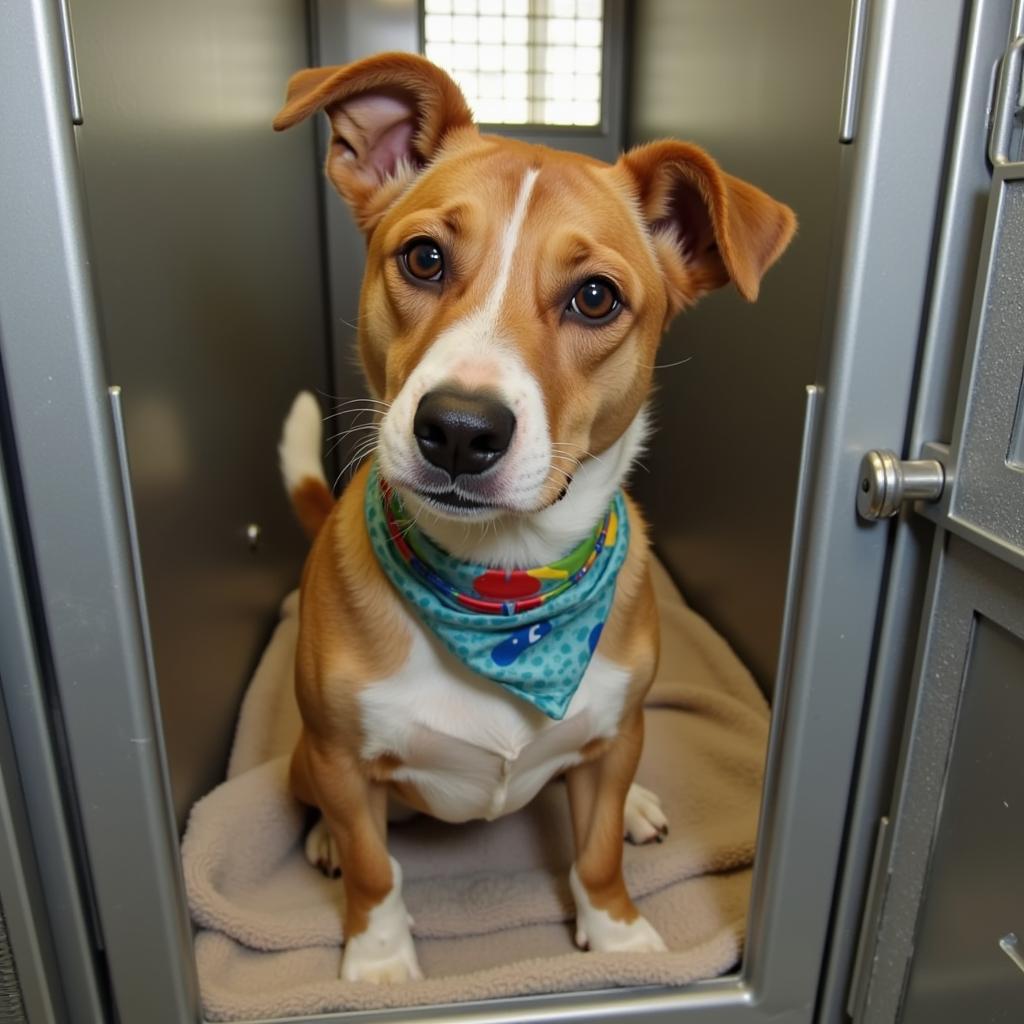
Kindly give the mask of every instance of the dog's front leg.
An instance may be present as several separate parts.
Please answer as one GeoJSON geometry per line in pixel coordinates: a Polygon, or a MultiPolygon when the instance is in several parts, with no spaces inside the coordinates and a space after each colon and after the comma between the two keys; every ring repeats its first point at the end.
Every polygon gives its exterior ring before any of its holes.
{"type": "Polygon", "coordinates": [[[422,978],[410,930],[411,921],[402,898],[402,872],[397,862],[388,855],[386,844],[387,785],[367,779],[352,755],[333,747],[318,748],[315,741],[306,743],[307,770],[315,797],[339,853],[345,896],[344,929],[345,944],[340,975],[345,981],[396,982],[422,978]]]}
{"type": "Polygon", "coordinates": [[[622,865],[625,803],[638,763],[643,741],[643,709],[638,707],[624,722],[611,746],[597,759],[570,769],[566,775],[577,857],[570,873],[570,885],[576,906],[576,942],[578,946],[599,951],[659,952],[667,949],[658,933],[638,911],[628,893],[622,874],[622,865]]]}

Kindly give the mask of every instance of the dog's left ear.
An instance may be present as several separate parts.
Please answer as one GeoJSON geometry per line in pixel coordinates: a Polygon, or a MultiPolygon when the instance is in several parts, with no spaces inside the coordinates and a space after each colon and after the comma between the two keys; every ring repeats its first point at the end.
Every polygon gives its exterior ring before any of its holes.
{"type": "Polygon", "coordinates": [[[758,295],[761,278],[787,247],[797,227],[794,212],[752,185],[723,172],[712,158],[697,146],[669,139],[640,146],[624,154],[616,167],[627,172],[664,268],[674,312],[731,280],[744,298],[753,302],[758,295]]]}
{"type": "Polygon", "coordinates": [[[393,197],[399,193],[409,179],[436,155],[451,132],[473,126],[472,114],[458,86],[445,72],[422,57],[407,53],[384,53],[341,67],[312,68],[296,73],[288,83],[286,103],[273,122],[274,130],[282,131],[324,109],[333,127],[325,170],[364,230],[371,230],[393,197]]]}

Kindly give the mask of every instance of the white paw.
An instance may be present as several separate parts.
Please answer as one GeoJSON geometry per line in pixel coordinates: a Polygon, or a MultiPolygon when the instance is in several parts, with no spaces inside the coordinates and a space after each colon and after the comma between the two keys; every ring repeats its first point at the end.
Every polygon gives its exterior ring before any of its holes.
{"type": "Polygon", "coordinates": [[[575,866],[570,871],[569,881],[577,909],[575,941],[579,948],[602,952],[666,952],[667,948],[662,938],[650,923],[641,914],[630,921],[617,920],[605,911],[593,906],[586,891],[579,880],[575,866]]]}
{"type": "Polygon", "coordinates": [[[322,815],[307,835],[304,848],[307,861],[328,877],[333,878],[340,878],[342,873],[340,853],[322,815]]]}
{"type": "Polygon", "coordinates": [[[625,837],[632,843],[640,845],[652,842],[661,842],[668,831],[668,821],[662,809],[659,797],[646,788],[634,783],[628,791],[624,811],[624,825],[625,837]]]}
{"type": "Polygon", "coordinates": [[[360,981],[376,984],[395,983],[421,979],[423,975],[419,967],[410,930],[411,920],[401,896],[401,870],[395,859],[390,859],[393,876],[392,888],[385,898],[370,911],[367,927],[364,931],[346,940],[340,974],[342,980],[355,982],[360,981]]]}
{"type": "Polygon", "coordinates": [[[360,935],[346,946],[342,961],[340,976],[342,980],[352,982],[367,982],[373,984],[390,984],[423,979],[410,936],[407,949],[400,950],[390,956],[376,956],[357,945],[360,935]]]}
{"type": "Polygon", "coordinates": [[[606,915],[607,921],[601,927],[588,931],[586,927],[577,922],[575,938],[576,944],[580,949],[602,952],[637,952],[641,953],[666,952],[667,948],[662,938],[645,917],[639,916],[631,922],[616,922],[606,915]]]}

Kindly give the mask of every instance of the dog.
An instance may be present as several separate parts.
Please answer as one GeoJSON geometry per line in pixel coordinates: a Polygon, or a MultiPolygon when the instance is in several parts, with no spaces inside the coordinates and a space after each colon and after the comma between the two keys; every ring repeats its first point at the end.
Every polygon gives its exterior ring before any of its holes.
{"type": "Polygon", "coordinates": [[[614,163],[479,133],[462,93],[447,74],[418,55],[394,53],[294,74],[273,128],[282,131],[323,110],[331,128],[325,171],[367,238],[357,346],[376,414],[376,447],[335,502],[321,469],[321,415],[312,395],[300,395],[286,421],[280,451],[285,484],[312,545],[302,578],[295,689],[304,726],[290,765],[292,793],[323,816],[306,841],[309,859],[344,879],[342,979],[380,983],[421,978],[401,889],[402,869],[387,851],[388,800],[450,822],[493,818],[521,809],[549,780],[564,774],[577,856],[568,877],[576,908],[576,944],[599,951],[662,951],[665,943],[633,904],[622,878],[622,842],[655,840],[668,828],[656,797],[632,784],[643,742],[643,703],[658,662],[658,627],[644,521],[621,487],[648,433],[647,405],[659,339],[674,316],[729,280],[749,302],[796,230],[793,212],[755,187],[728,175],[699,147],[671,139],[638,146],[614,163]]]}

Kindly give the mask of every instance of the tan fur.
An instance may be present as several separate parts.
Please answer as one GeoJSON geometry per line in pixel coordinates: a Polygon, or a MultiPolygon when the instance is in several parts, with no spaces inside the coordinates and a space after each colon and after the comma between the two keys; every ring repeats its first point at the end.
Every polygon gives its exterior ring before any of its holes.
{"type": "Polygon", "coordinates": [[[632,670],[619,734],[613,741],[594,750],[583,749],[584,763],[566,773],[578,861],[578,875],[595,907],[607,911],[614,920],[633,921],[639,915],[625,887],[621,872],[624,803],[638,764],[643,742],[643,702],[658,666],[658,621],[650,572],[646,529],[636,505],[627,498],[631,532],[630,550],[618,576],[613,607],[602,634],[598,650],[610,660],[632,670]]]}
{"type": "MultiPolygon", "coordinates": [[[[484,304],[504,256],[499,243],[527,171],[537,171],[498,323],[541,388],[552,439],[570,450],[601,455],[624,433],[649,395],[657,345],[672,315],[730,279],[748,301],[756,297],[761,276],[783,251],[796,226],[790,209],[724,172],[697,146],[667,141],[637,148],[611,167],[594,159],[477,133],[460,92],[442,71],[413,55],[387,54],[342,68],[311,69],[294,76],[274,128],[283,129],[322,109],[333,126],[326,171],[369,238],[359,322],[359,351],[371,390],[391,402],[438,335],[484,304]],[[589,326],[563,314],[574,287],[592,275],[613,280],[625,300],[620,314],[606,326],[589,326]],[[398,254],[417,235],[436,239],[446,252],[444,287],[434,290],[411,284],[399,269],[398,254]],[[396,161],[396,147],[407,138],[407,151],[396,161]]],[[[413,806],[423,807],[414,789],[388,782],[398,763],[386,757],[362,763],[358,693],[402,666],[411,645],[398,600],[372,553],[363,520],[364,466],[316,532],[326,507],[322,496],[303,484],[295,493],[301,519],[316,536],[303,579],[296,685],[304,730],[291,767],[295,796],[320,808],[341,852],[347,897],[346,934],[357,935],[390,886],[382,797],[389,784],[413,806]]],[[[596,907],[627,923],[638,916],[622,880],[623,806],[644,742],[642,704],[657,664],[658,637],[645,528],[636,506],[628,504],[633,537],[598,651],[629,671],[629,687],[618,734],[583,748],[584,763],[567,773],[579,878],[596,907]]],[[[556,457],[543,488],[541,507],[558,499],[573,461],[556,457]]]]}
{"type": "MultiPolygon", "coordinates": [[[[614,920],[632,922],[640,915],[628,893],[622,875],[622,866],[625,800],[636,771],[643,745],[643,715],[641,706],[634,706],[624,716],[618,735],[603,756],[570,769],[566,776],[577,856],[576,866],[579,877],[594,907],[607,912],[614,920]]],[[[649,678],[643,688],[645,693],[650,684],[649,678]]]]}
{"type": "Polygon", "coordinates": [[[334,506],[334,499],[330,491],[322,480],[312,477],[304,477],[291,492],[291,499],[298,519],[309,539],[315,538],[334,506]]]}

